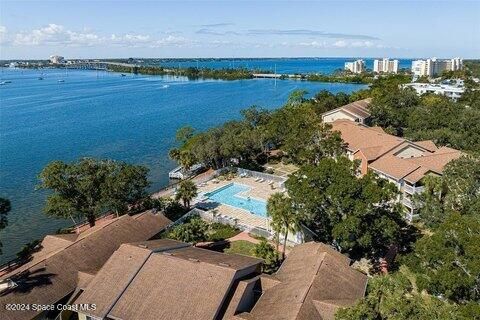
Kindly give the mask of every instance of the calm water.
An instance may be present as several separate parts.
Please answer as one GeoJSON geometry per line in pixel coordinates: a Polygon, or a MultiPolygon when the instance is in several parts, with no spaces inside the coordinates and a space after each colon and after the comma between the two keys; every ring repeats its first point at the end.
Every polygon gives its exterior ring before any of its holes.
{"type": "Polygon", "coordinates": [[[274,82],[266,79],[234,81],[189,81],[183,78],[144,76],[132,76],[122,77],[114,73],[87,71],[69,71],[68,76],[62,70],[16,70],[4,69],[1,80],[12,80],[9,84],[0,86],[0,196],[11,199],[13,208],[9,216],[9,226],[0,232],[4,255],[0,256],[0,261],[5,261],[13,257],[23,244],[41,237],[73,222],[66,220],[56,220],[41,214],[46,193],[34,190],[37,183],[36,176],[45,165],[55,159],[70,161],[85,156],[119,159],[149,166],[153,191],[168,183],[167,172],[176,165],[167,156],[168,151],[174,144],[174,135],[177,128],[189,124],[201,130],[220,124],[229,119],[238,118],[240,109],[256,104],[271,109],[283,104],[293,89],[305,89],[312,93],[325,89],[335,92],[350,92],[364,87],[359,85],[314,83],[287,80],[274,82]],[[43,71],[44,80],[37,80],[43,71]]]}
{"type": "MultiPolygon", "coordinates": [[[[160,65],[168,67],[191,67],[210,68],[217,69],[222,68],[243,67],[249,69],[257,69],[275,71],[275,65],[277,73],[289,74],[300,73],[315,73],[330,74],[339,69],[343,69],[345,62],[356,60],[352,58],[290,58],[254,59],[235,59],[221,59],[201,60],[189,59],[172,61],[173,60],[160,59],[153,61],[144,61],[148,64],[160,65]]],[[[399,59],[399,68],[411,68],[412,59],[399,59]]],[[[373,58],[363,58],[367,68],[373,69],[373,58]]]]}

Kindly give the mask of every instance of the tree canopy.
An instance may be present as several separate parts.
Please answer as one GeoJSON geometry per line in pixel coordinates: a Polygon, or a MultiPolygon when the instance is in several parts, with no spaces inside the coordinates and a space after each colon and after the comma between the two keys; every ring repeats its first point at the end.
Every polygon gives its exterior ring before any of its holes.
{"type": "Polygon", "coordinates": [[[98,160],[90,158],[84,158],[68,164],[62,161],[53,161],[44,168],[39,175],[40,183],[37,188],[50,190],[54,192],[48,196],[44,210],[47,215],[65,218],[77,217],[86,218],[90,225],[94,227],[96,216],[111,210],[121,214],[126,213],[129,207],[146,196],[146,189],[149,184],[147,177],[148,168],[111,160],[98,160]]]}
{"type": "Polygon", "coordinates": [[[463,320],[472,319],[471,317],[477,306],[469,306],[469,310],[447,302],[433,296],[422,293],[417,287],[415,275],[406,268],[402,268],[400,272],[397,272],[391,275],[378,275],[369,280],[368,284],[366,297],[352,307],[339,310],[336,314],[335,320],[399,320],[420,319],[424,320],[453,319],[463,320]]]}
{"type": "Polygon", "coordinates": [[[457,212],[463,214],[479,215],[480,209],[480,157],[475,155],[466,155],[458,159],[452,161],[446,165],[442,176],[428,176],[424,178],[423,183],[425,188],[423,193],[417,195],[417,202],[420,207],[419,214],[422,220],[428,227],[433,228],[437,227],[450,213],[457,212]]]}
{"type": "Polygon", "coordinates": [[[197,196],[198,192],[197,187],[193,181],[191,180],[184,180],[182,181],[181,181],[177,189],[176,194],[175,196],[176,200],[182,200],[183,203],[185,208],[189,209],[191,200],[192,200],[197,196]]]}
{"type": "Polygon", "coordinates": [[[420,288],[425,289],[432,294],[444,297],[458,303],[463,303],[470,300],[479,303],[480,301],[480,215],[462,215],[453,212],[431,235],[426,235],[416,242],[414,251],[405,259],[406,264],[414,271],[419,274],[418,284],[420,288]]]}
{"type": "Polygon", "coordinates": [[[275,193],[268,199],[267,206],[267,215],[271,218],[270,225],[275,233],[276,240],[278,245],[280,235],[283,234],[284,240],[283,238],[282,260],[285,259],[285,248],[289,233],[292,233],[300,230],[300,217],[294,209],[292,201],[289,197],[281,193],[275,193]]]}
{"type": "Polygon", "coordinates": [[[357,256],[379,257],[385,253],[391,244],[400,244],[402,231],[406,226],[401,214],[401,209],[394,201],[398,191],[394,185],[371,174],[360,177],[356,177],[357,165],[344,157],[336,158],[324,158],[316,165],[307,165],[302,167],[287,180],[286,186],[294,206],[298,211],[309,230],[313,231],[315,240],[334,244],[344,252],[357,256]]]}

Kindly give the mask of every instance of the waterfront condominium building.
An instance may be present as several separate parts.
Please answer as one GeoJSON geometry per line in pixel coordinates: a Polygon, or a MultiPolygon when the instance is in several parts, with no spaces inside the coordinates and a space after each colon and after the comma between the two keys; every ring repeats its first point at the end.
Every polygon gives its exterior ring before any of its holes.
{"type": "Polygon", "coordinates": [[[365,71],[365,64],[364,60],[359,59],[352,62],[346,62],[345,64],[345,68],[343,69],[351,71],[353,73],[361,73],[365,71]]]}
{"type": "Polygon", "coordinates": [[[373,67],[373,71],[376,73],[398,73],[399,64],[399,60],[389,60],[389,58],[384,58],[382,59],[375,59],[374,62],[373,67]]]}
{"type": "Polygon", "coordinates": [[[359,160],[359,174],[363,175],[370,171],[375,172],[378,176],[395,184],[401,192],[397,200],[405,207],[405,218],[410,222],[418,210],[419,204],[415,202],[415,194],[423,192],[424,188],[424,178],[428,176],[441,176],[445,167],[449,162],[462,156],[462,152],[448,147],[437,147],[433,141],[429,140],[415,142],[388,134],[379,127],[369,127],[360,123],[345,119],[339,119],[330,123],[333,131],[338,131],[346,145],[346,153],[350,160],[359,160]]]}
{"type": "Polygon", "coordinates": [[[461,70],[463,67],[463,60],[459,57],[445,60],[439,60],[435,58],[428,59],[424,60],[416,60],[412,61],[412,68],[411,70],[414,75],[419,77],[424,76],[431,77],[439,75],[445,71],[452,71],[461,70]]]}

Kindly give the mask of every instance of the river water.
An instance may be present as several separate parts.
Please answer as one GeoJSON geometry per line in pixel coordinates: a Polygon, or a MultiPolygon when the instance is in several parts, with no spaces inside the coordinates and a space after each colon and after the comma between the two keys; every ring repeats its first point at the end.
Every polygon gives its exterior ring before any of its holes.
{"type": "Polygon", "coordinates": [[[175,165],[168,157],[168,151],[174,144],[174,136],[177,128],[188,124],[200,130],[220,124],[227,120],[239,118],[241,109],[255,104],[272,110],[284,104],[289,94],[296,89],[305,89],[312,94],[324,89],[334,92],[352,92],[366,86],[351,84],[333,84],[287,80],[262,79],[230,81],[204,80],[191,81],[185,78],[152,76],[130,75],[123,77],[116,73],[75,70],[67,73],[63,70],[21,70],[4,68],[1,81],[8,80],[12,82],[0,86],[0,197],[10,198],[13,208],[9,215],[9,226],[0,232],[3,253],[0,257],[0,262],[4,262],[14,257],[23,244],[41,237],[73,222],[46,217],[42,212],[46,192],[36,191],[37,175],[46,164],[55,159],[70,161],[86,156],[117,159],[147,166],[150,170],[151,190],[157,190],[168,183],[168,173],[175,165]]]}

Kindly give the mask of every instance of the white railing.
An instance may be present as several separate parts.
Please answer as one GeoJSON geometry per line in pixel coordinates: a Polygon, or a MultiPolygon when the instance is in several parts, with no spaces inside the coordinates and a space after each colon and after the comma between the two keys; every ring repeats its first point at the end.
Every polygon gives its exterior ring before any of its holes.
{"type": "Polygon", "coordinates": [[[269,181],[272,181],[278,183],[280,188],[283,188],[286,180],[286,178],[271,174],[260,172],[250,170],[241,168],[237,168],[237,173],[240,175],[245,175],[250,177],[259,178],[269,181]]]}
{"type": "Polygon", "coordinates": [[[414,203],[413,201],[409,199],[404,197],[402,200],[402,204],[410,208],[414,208],[414,203]]]}
{"type": "Polygon", "coordinates": [[[410,186],[406,184],[402,187],[404,191],[410,194],[420,193],[424,191],[424,187],[422,186],[417,187],[413,186],[410,186]]]}

